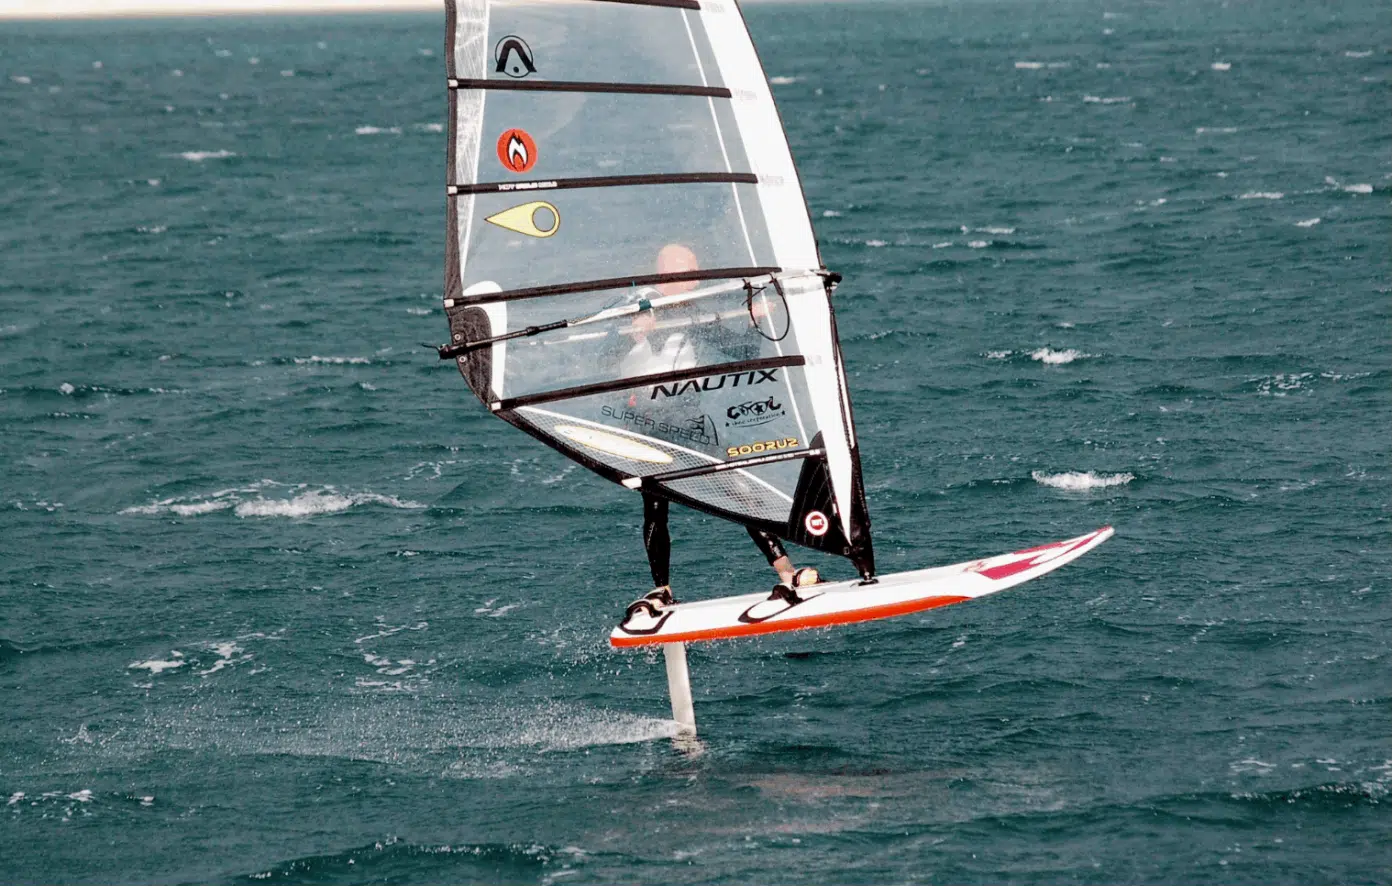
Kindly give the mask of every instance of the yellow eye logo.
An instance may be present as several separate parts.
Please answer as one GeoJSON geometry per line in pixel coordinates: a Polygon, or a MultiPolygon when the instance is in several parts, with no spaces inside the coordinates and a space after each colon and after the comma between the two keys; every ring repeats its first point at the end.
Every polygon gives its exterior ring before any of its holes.
{"type": "Polygon", "coordinates": [[[554,205],[544,201],[535,201],[507,209],[491,216],[486,217],[485,221],[503,228],[532,237],[545,238],[554,235],[560,227],[560,213],[554,205]]]}

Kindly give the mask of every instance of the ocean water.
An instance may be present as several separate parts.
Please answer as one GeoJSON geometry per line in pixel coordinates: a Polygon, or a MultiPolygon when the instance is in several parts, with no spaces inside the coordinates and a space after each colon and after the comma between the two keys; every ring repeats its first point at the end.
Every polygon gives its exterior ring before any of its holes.
{"type": "MultiPolygon", "coordinates": [[[[1390,880],[1390,14],[1387,2],[959,2],[749,6],[748,17],[786,122],[827,263],[848,278],[837,297],[882,572],[956,562],[1116,525],[1117,538],[1061,572],[996,598],[875,624],[692,648],[700,746],[673,743],[661,660],[606,645],[622,606],[647,587],[638,501],[486,415],[448,364],[417,344],[442,341],[444,107],[441,15],[0,25],[0,243],[0,882],[583,882],[1386,883],[1390,880]]],[[[674,516],[676,586],[687,597],[756,590],[769,574],[739,528],[685,512],[674,516]]],[[[847,564],[805,556],[836,576],[847,564]]]]}

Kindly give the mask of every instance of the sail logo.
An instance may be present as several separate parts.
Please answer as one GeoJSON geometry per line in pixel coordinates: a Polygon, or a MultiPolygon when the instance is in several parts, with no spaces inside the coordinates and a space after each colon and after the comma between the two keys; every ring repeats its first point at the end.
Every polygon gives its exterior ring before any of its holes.
{"type": "Polygon", "coordinates": [[[728,447],[726,448],[727,457],[732,459],[757,454],[769,453],[790,448],[796,448],[799,443],[798,439],[793,437],[788,437],[781,439],[756,442],[752,444],[728,447]]]}
{"type": "Polygon", "coordinates": [[[767,370],[760,370],[712,376],[664,385],[657,385],[652,388],[649,400],[657,400],[660,395],[665,398],[688,394],[720,390],[726,387],[734,388],[778,381],[778,368],[767,370]]]}
{"type": "Polygon", "coordinates": [[[828,532],[830,525],[828,519],[824,513],[820,511],[811,511],[805,516],[804,523],[804,527],[809,534],[816,537],[822,537],[828,532]]]}
{"type": "Polygon", "coordinates": [[[502,133],[497,140],[496,149],[498,158],[502,165],[515,173],[525,173],[532,169],[537,159],[537,147],[533,138],[525,130],[514,128],[502,133]]]}
{"type": "Polygon", "coordinates": [[[561,222],[559,211],[553,204],[545,201],[534,201],[513,207],[485,218],[486,222],[512,231],[533,237],[546,238],[556,234],[561,222]]]}
{"type": "Polygon", "coordinates": [[[720,444],[714,422],[704,415],[692,417],[670,422],[640,413],[632,409],[612,407],[604,404],[601,408],[601,415],[637,429],[646,434],[699,445],[710,446],[720,444]]]}
{"type": "Polygon", "coordinates": [[[522,78],[537,72],[532,52],[526,42],[516,35],[509,35],[502,38],[496,45],[494,52],[496,72],[514,78],[522,78]]]}
{"type": "Polygon", "coordinates": [[[772,397],[762,400],[752,400],[730,406],[726,411],[726,427],[753,427],[765,424],[785,415],[784,407],[772,397]]]}

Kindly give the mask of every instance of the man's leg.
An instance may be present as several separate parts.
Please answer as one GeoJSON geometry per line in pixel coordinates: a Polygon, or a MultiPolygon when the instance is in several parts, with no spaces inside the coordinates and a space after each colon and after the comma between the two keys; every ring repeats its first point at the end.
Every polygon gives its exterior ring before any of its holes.
{"type": "Polygon", "coordinates": [[[795,572],[795,568],[777,537],[762,530],[747,526],[747,530],[752,539],[767,559],[771,566],[778,574],[781,582],[791,587],[795,572]]]}
{"type": "Polygon", "coordinates": [[[644,521],[643,538],[653,580],[656,588],[669,587],[670,541],[668,526],[668,502],[664,499],[644,493],[643,497],[644,509],[644,521]]]}

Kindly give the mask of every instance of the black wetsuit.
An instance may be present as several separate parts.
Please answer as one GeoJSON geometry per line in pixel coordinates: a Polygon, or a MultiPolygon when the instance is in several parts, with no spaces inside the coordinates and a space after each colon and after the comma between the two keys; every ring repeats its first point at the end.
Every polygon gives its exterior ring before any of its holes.
{"type": "MultiPolygon", "coordinates": [[[[643,492],[644,514],[643,539],[655,587],[669,586],[670,538],[668,527],[668,500],[643,492]]],[[[786,556],[786,552],[778,538],[762,530],[747,526],[747,532],[772,566],[780,558],[786,556]]]]}
{"type": "MultiPolygon", "coordinates": [[[[702,312],[689,303],[668,309],[670,314],[696,321],[688,335],[694,340],[700,340],[703,350],[714,349],[724,360],[739,361],[757,357],[763,343],[761,336],[754,333],[753,317],[749,330],[732,329],[719,320],[700,322],[702,312]]],[[[655,587],[669,586],[670,537],[668,529],[668,500],[644,492],[644,520],[643,539],[655,587]]],[[[776,537],[759,529],[747,527],[749,534],[771,565],[787,553],[776,537]]],[[[616,360],[624,347],[630,347],[620,338],[608,356],[616,360]]],[[[655,335],[647,340],[655,355],[662,346],[655,335]]]]}

